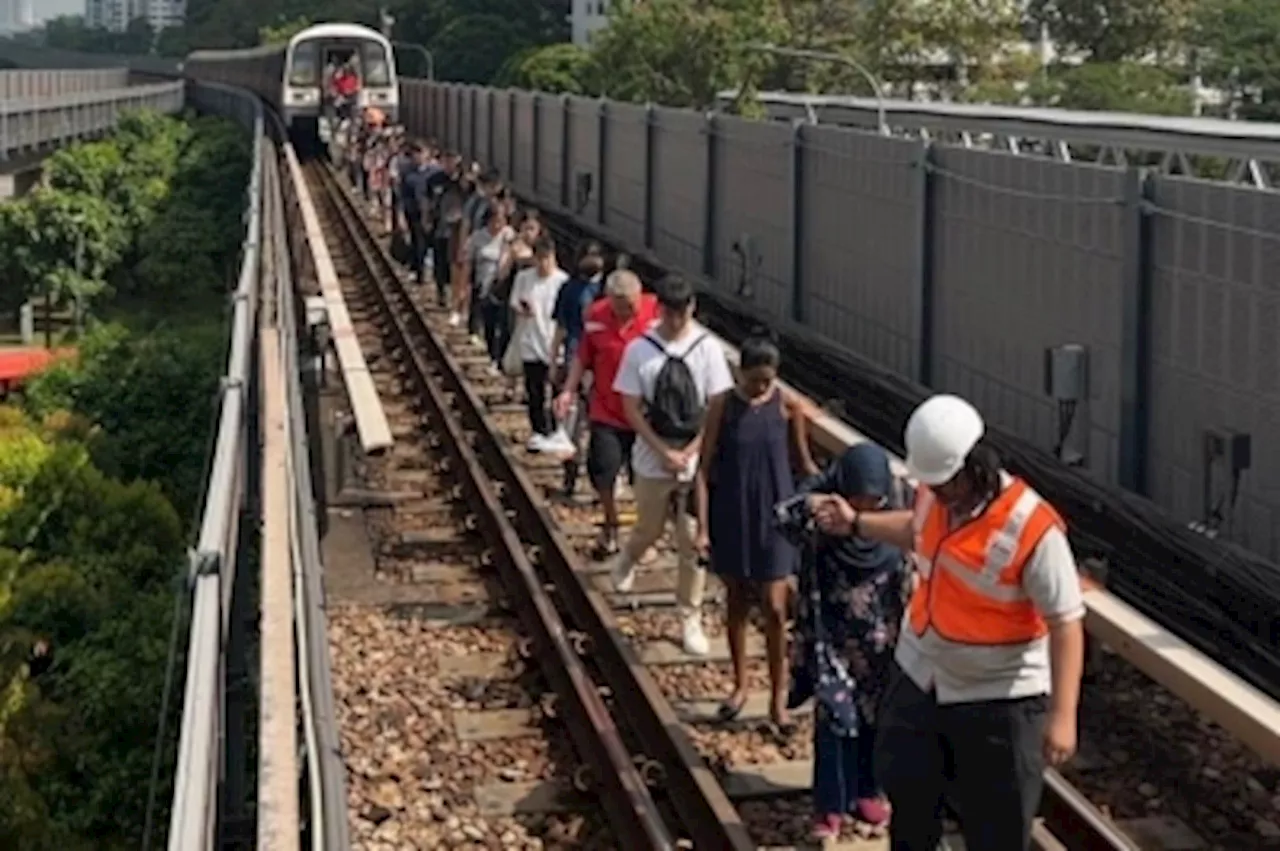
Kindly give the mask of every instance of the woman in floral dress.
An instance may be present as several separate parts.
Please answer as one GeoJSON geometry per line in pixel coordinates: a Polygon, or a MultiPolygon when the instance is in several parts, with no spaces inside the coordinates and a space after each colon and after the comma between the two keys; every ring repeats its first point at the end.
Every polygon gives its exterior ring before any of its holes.
{"type": "MultiPolygon", "coordinates": [[[[856,538],[828,538],[816,530],[803,499],[779,508],[779,527],[801,546],[800,593],[792,663],[793,681],[789,704],[793,709],[812,697],[816,700],[813,792],[815,811],[814,835],[818,840],[839,835],[846,814],[876,826],[887,823],[890,811],[875,778],[872,762],[876,708],[889,671],[905,606],[908,575],[906,556],[900,549],[856,538]]],[[[800,487],[807,494],[838,493],[863,512],[909,505],[904,485],[893,478],[886,452],[872,443],[853,446],[823,472],[800,487]]]]}

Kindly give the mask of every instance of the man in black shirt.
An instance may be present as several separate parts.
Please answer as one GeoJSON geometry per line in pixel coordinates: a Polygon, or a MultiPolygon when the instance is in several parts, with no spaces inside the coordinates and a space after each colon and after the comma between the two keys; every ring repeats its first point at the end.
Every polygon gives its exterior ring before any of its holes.
{"type": "Polygon", "coordinates": [[[450,290],[456,258],[454,235],[461,218],[461,157],[455,152],[450,151],[442,155],[440,163],[441,171],[432,176],[429,187],[433,228],[433,269],[440,305],[450,304],[450,290]]]}

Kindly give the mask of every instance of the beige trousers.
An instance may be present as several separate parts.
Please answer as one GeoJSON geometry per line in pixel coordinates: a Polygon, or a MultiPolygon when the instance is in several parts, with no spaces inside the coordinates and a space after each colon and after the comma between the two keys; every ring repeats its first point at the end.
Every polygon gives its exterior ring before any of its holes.
{"type": "Polygon", "coordinates": [[[693,547],[697,521],[684,510],[692,484],[671,479],[648,478],[636,475],[632,488],[636,504],[637,520],[623,549],[624,557],[628,564],[633,564],[662,537],[667,520],[671,519],[673,523],[678,565],[677,604],[682,614],[691,614],[699,610],[703,602],[706,583],[706,570],[697,563],[693,547]]]}

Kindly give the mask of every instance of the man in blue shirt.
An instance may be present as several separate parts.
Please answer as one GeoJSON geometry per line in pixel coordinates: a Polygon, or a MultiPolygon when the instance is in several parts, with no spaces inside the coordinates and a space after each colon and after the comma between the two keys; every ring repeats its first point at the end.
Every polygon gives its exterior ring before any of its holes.
{"type": "MultiPolygon", "coordinates": [[[[562,384],[582,338],[586,309],[603,294],[603,275],[604,261],[603,250],[598,242],[588,241],[580,247],[574,275],[561,287],[553,313],[556,329],[552,345],[553,362],[562,353],[554,383],[557,387],[562,384]]],[[[574,493],[580,465],[578,446],[581,429],[586,421],[586,386],[580,385],[578,399],[562,428],[567,439],[562,447],[548,445],[544,452],[554,452],[561,448],[567,456],[565,462],[564,497],[569,498],[574,493]]]]}
{"type": "Polygon", "coordinates": [[[425,260],[430,243],[427,229],[430,215],[430,190],[433,176],[441,170],[430,162],[430,150],[419,141],[410,146],[410,159],[404,171],[399,175],[401,211],[403,215],[402,226],[408,232],[412,255],[411,266],[417,284],[425,283],[425,260]]]}

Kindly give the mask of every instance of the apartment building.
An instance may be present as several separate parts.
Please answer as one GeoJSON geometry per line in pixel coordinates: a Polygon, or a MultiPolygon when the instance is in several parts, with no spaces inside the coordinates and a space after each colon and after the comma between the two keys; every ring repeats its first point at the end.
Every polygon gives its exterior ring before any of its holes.
{"type": "Polygon", "coordinates": [[[572,43],[581,47],[588,46],[591,35],[608,25],[608,13],[610,5],[613,0],[572,0],[570,19],[572,43]]]}
{"type": "Polygon", "coordinates": [[[33,0],[0,0],[0,35],[9,35],[25,32],[34,28],[35,22],[33,7],[33,0]]]}
{"type": "Polygon", "coordinates": [[[89,26],[102,28],[117,32],[124,31],[132,20],[145,17],[153,30],[157,31],[182,24],[185,17],[186,0],[87,0],[86,11],[86,20],[89,26]]]}

